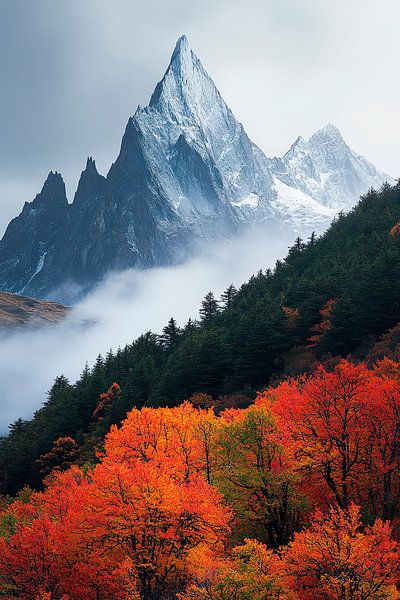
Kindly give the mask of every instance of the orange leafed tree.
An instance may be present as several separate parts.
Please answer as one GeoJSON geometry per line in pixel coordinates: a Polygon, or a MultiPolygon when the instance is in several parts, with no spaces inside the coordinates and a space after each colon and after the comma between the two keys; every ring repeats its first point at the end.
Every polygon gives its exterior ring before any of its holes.
{"type": "Polygon", "coordinates": [[[220,494],[207,482],[211,469],[209,443],[215,417],[212,411],[196,410],[187,402],[173,409],[147,409],[131,411],[121,429],[112,428],[105,442],[105,457],[93,474],[93,492],[88,504],[93,521],[93,528],[100,537],[106,537],[110,546],[120,545],[120,550],[133,559],[143,598],[158,598],[171,589],[180,587],[185,579],[187,557],[191,550],[201,544],[221,552],[230,521],[230,511],[223,506],[220,494]]]}
{"type": "Polygon", "coordinates": [[[399,236],[400,234],[400,221],[394,225],[391,229],[390,231],[390,235],[393,237],[399,236]]]}
{"type": "Polygon", "coordinates": [[[291,330],[296,328],[297,322],[300,316],[299,310],[297,308],[293,308],[285,306],[282,306],[282,310],[284,313],[287,319],[287,328],[291,330]]]}
{"type": "Polygon", "coordinates": [[[229,529],[230,511],[223,505],[220,493],[206,481],[205,443],[196,426],[208,418],[208,411],[198,411],[186,404],[176,409],[133,411],[120,429],[114,427],[108,436],[102,461],[86,477],[76,466],[63,473],[52,472],[44,492],[33,493],[27,503],[17,500],[4,510],[2,520],[7,526],[6,534],[0,540],[0,584],[14,596],[25,600],[50,595],[51,599],[88,600],[129,599],[140,598],[150,600],[163,597],[185,587],[188,574],[188,557],[191,550],[200,546],[217,555],[223,551],[225,539],[229,529]]]}
{"type": "Polygon", "coordinates": [[[284,552],[281,568],[283,577],[288,588],[296,595],[292,597],[304,600],[378,600],[387,599],[394,600],[400,598],[396,585],[400,580],[400,548],[398,543],[391,539],[389,525],[378,519],[373,526],[363,528],[361,524],[360,509],[352,504],[347,511],[331,509],[327,515],[317,512],[310,528],[296,535],[294,540],[284,552]]]}

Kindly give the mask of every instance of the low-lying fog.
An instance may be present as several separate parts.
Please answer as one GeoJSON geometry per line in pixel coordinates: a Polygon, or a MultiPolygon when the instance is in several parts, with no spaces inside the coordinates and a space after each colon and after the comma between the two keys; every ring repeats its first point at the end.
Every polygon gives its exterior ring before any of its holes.
{"type": "Polygon", "coordinates": [[[142,333],[151,330],[159,333],[172,315],[181,326],[185,324],[189,317],[197,318],[201,301],[207,292],[212,290],[217,297],[231,282],[238,287],[261,268],[272,267],[277,259],[286,256],[288,246],[293,240],[282,235],[279,239],[266,239],[265,235],[253,232],[233,242],[221,244],[211,248],[207,255],[177,267],[162,268],[141,272],[131,270],[111,276],[98,288],[75,307],[68,319],[57,325],[34,330],[19,331],[0,339],[0,372],[1,392],[0,433],[6,432],[9,423],[20,417],[29,419],[35,410],[45,401],[47,393],[57,375],[64,374],[72,382],[76,380],[87,361],[91,366],[99,353],[104,354],[111,348],[115,349],[130,342],[142,333]],[[91,320],[94,324],[83,326],[81,322],[91,320]]]}

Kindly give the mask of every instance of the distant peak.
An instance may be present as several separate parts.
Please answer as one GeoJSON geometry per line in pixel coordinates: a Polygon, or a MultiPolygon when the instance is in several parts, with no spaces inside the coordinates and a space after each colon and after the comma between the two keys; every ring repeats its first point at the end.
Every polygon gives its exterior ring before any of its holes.
{"type": "Polygon", "coordinates": [[[41,194],[44,192],[59,193],[65,194],[65,185],[62,177],[60,173],[56,171],[50,171],[44,183],[41,194]]]}
{"type": "Polygon", "coordinates": [[[307,148],[308,144],[304,139],[302,136],[299,136],[292,144],[288,151],[285,153],[284,158],[290,158],[295,154],[300,151],[307,148]]]}
{"type": "Polygon", "coordinates": [[[339,134],[340,136],[340,132],[339,130],[335,125],[330,122],[328,124],[320,129],[321,132],[336,134],[339,134]]]}
{"type": "Polygon", "coordinates": [[[322,139],[328,139],[335,140],[344,142],[339,129],[334,125],[330,121],[328,124],[320,129],[315,133],[311,137],[309,141],[317,140],[322,139]]]}
{"type": "Polygon", "coordinates": [[[65,188],[65,184],[62,177],[60,173],[56,171],[50,171],[44,183],[41,191],[36,197],[34,201],[42,203],[50,203],[59,202],[67,204],[66,192],[65,188]]]}
{"type": "Polygon", "coordinates": [[[299,136],[292,145],[291,149],[292,149],[306,145],[306,142],[302,136],[299,136]]]}
{"type": "Polygon", "coordinates": [[[85,170],[84,171],[97,173],[97,170],[95,160],[92,158],[94,157],[89,156],[87,159],[85,170]]]}
{"type": "Polygon", "coordinates": [[[60,173],[56,171],[50,171],[45,181],[45,186],[47,183],[52,184],[58,184],[62,183],[63,185],[63,179],[60,173]]]}

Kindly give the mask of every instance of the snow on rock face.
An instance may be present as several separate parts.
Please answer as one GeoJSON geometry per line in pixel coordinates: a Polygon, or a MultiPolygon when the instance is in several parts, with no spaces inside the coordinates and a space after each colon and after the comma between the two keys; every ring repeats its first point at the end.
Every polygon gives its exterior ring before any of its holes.
{"type": "Polygon", "coordinates": [[[248,196],[243,197],[231,203],[235,206],[241,207],[243,206],[247,206],[254,209],[258,207],[259,201],[259,197],[258,195],[253,193],[248,196]]]}
{"type": "Polygon", "coordinates": [[[329,124],[313,134],[307,142],[302,138],[298,138],[281,160],[283,171],[279,176],[289,185],[297,188],[309,195],[323,205],[334,209],[338,212],[342,210],[348,210],[354,206],[360,195],[366,192],[371,187],[379,187],[386,181],[393,181],[390,177],[379,171],[363,157],[352,151],[343,139],[339,130],[333,124],[329,124]]]}
{"type": "Polygon", "coordinates": [[[301,190],[291,187],[280,180],[274,177],[274,188],[277,194],[276,198],[273,200],[272,205],[279,214],[283,222],[294,229],[299,234],[303,234],[308,231],[321,229],[334,218],[337,213],[335,209],[324,206],[301,190]]]}
{"type": "Polygon", "coordinates": [[[379,172],[367,161],[353,152],[345,143],[338,129],[330,124],[318,131],[307,141],[299,137],[283,158],[270,160],[249,139],[243,127],[236,119],[190,46],[186,37],[182,36],[178,41],[163,79],[158,83],[147,108],[139,110],[134,117],[145,134],[148,152],[155,169],[154,175],[161,181],[166,195],[181,219],[195,221],[199,214],[210,217],[218,204],[215,199],[235,209],[227,218],[241,221],[284,220],[285,224],[297,232],[308,223],[319,223],[321,229],[325,228],[335,214],[341,210],[349,210],[357,201],[359,196],[372,186],[377,187],[390,178],[379,172]],[[210,174],[208,185],[199,185],[199,178],[186,163],[184,176],[178,177],[170,158],[177,152],[176,147],[186,145],[186,154],[194,151],[210,174]],[[288,187],[303,192],[303,202],[299,204],[300,194],[288,194],[288,187]],[[182,190],[182,181],[190,181],[190,189],[182,190]],[[287,186],[277,189],[276,180],[287,186]],[[293,207],[285,200],[289,197],[294,201],[293,207]]]}
{"type": "MultiPolygon", "coordinates": [[[[164,77],[157,85],[148,107],[138,110],[134,117],[140,128],[145,134],[147,151],[153,155],[152,160],[156,176],[160,178],[159,159],[163,167],[163,184],[168,196],[181,195],[176,186],[176,174],[171,159],[176,152],[176,145],[185,143],[188,150],[197,152],[201,160],[209,171],[213,186],[220,201],[238,206],[236,201],[245,196],[255,193],[257,185],[256,179],[259,169],[253,145],[244,130],[224,101],[216,87],[189,45],[186,37],[182,36],[178,41],[164,77]],[[156,152],[158,160],[154,160],[156,152]]],[[[193,197],[193,212],[202,203],[199,197],[193,197]]],[[[209,190],[203,189],[203,195],[206,205],[211,195],[209,190]]],[[[264,173],[262,179],[268,178],[268,173],[264,173]]]]}
{"type": "Polygon", "coordinates": [[[20,216],[11,222],[0,244],[0,289],[11,291],[23,290],[29,295],[71,302],[75,299],[68,290],[86,292],[110,271],[175,264],[184,261],[213,240],[231,237],[244,228],[256,223],[265,227],[266,235],[273,229],[286,230],[301,235],[311,230],[322,231],[340,210],[351,208],[370,186],[379,187],[388,178],[346,145],[338,129],[330,125],[319,130],[308,140],[299,137],[283,158],[268,158],[248,137],[243,127],[236,119],[190,46],[186,37],[182,36],[178,41],[165,74],[154,90],[148,106],[138,109],[127,123],[119,155],[105,178],[98,173],[93,159],[89,159],[81,176],[72,205],[68,205],[61,175],[51,173],[41,192],[32,203],[26,204],[20,216]]]}

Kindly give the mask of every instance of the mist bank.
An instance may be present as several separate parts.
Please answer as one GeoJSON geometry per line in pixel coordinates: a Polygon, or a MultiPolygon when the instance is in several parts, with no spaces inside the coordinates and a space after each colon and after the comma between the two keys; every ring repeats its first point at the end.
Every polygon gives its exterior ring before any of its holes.
{"type": "Polygon", "coordinates": [[[212,290],[217,298],[231,282],[238,287],[257,271],[274,265],[276,260],[286,255],[288,246],[293,240],[284,234],[268,239],[260,231],[254,230],[234,241],[221,243],[210,247],[208,253],[181,266],[140,271],[130,270],[111,275],[94,291],[75,307],[64,321],[58,324],[33,330],[19,330],[0,339],[0,378],[2,390],[0,425],[0,432],[5,433],[9,424],[18,418],[29,419],[46,399],[47,393],[57,375],[63,374],[73,382],[77,379],[87,361],[91,365],[98,355],[125,345],[146,331],[160,332],[172,315],[181,326],[190,318],[197,318],[201,301],[207,292],[212,290]]]}

